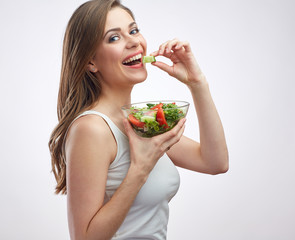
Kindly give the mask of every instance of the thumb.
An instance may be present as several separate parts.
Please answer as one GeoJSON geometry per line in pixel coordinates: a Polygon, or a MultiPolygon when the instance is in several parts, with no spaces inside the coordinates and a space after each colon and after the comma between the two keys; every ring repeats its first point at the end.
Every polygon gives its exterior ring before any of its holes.
{"type": "Polygon", "coordinates": [[[173,71],[172,73],[173,67],[166,64],[162,62],[158,61],[154,62],[151,63],[151,64],[157,67],[166,72],[170,75],[172,75],[173,71]]]}
{"type": "Polygon", "coordinates": [[[126,134],[129,139],[133,137],[135,136],[133,135],[136,135],[134,131],[131,126],[131,125],[127,119],[124,119],[123,122],[126,134]]]}

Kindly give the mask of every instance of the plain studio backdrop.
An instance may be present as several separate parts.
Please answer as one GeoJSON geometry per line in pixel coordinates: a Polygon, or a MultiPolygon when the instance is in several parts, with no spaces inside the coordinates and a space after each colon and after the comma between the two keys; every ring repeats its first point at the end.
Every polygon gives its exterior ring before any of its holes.
{"type": "MultiPolygon", "coordinates": [[[[195,1],[157,0],[140,1],[136,0],[122,1],[133,10],[140,28],[148,43],[148,53],[156,50],[161,43],[174,38],[189,41],[196,57],[209,83],[212,94],[224,125],[230,156],[230,170],[225,174],[212,176],[179,169],[181,177],[181,185],[178,193],[170,203],[170,216],[168,228],[168,239],[209,240],[290,240],[295,239],[295,173],[295,129],[294,84],[295,54],[295,3],[291,0],[199,0],[195,1]]],[[[47,145],[51,131],[57,123],[56,108],[63,36],[67,22],[75,9],[85,1],[80,0],[6,1],[1,0],[0,7],[1,28],[0,61],[1,135],[0,154],[1,161],[0,174],[1,193],[0,216],[0,239],[32,239],[36,240],[69,239],[66,208],[66,197],[54,195],[55,180],[51,170],[50,156],[47,145]]],[[[188,88],[153,66],[148,65],[148,80],[135,87],[132,98],[132,102],[163,99],[185,100],[193,104],[188,88]]],[[[187,119],[185,135],[198,140],[197,118],[192,104],[187,119]]]]}

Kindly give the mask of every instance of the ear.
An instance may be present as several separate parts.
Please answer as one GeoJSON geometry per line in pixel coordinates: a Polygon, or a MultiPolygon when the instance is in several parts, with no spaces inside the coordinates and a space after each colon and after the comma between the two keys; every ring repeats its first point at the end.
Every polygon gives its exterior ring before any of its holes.
{"type": "Polygon", "coordinates": [[[96,73],[98,70],[94,63],[91,61],[90,61],[87,66],[87,70],[93,73],[96,73]]]}

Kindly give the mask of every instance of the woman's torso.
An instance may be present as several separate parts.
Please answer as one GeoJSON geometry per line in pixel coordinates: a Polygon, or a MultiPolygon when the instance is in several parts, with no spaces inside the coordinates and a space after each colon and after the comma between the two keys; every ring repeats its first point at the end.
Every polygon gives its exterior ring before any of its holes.
{"type": "MultiPolygon", "coordinates": [[[[179,175],[176,168],[166,154],[161,158],[160,158],[150,174],[146,182],[139,192],[124,221],[116,233],[113,238],[114,240],[131,239],[166,239],[169,210],[168,203],[176,193],[179,187],[179,175]]],[[[127,174],[130,164],[129,143],[128,138],[113,122],[108,116],[96,111],[85,111],[74,120],[89,114],[96,115],[103,118],[108,125],[113,134],[117,144],[117,153],[115,158],[109,167],[107,180],[104,199],[104,204],[109,201],[127,174]]]]}

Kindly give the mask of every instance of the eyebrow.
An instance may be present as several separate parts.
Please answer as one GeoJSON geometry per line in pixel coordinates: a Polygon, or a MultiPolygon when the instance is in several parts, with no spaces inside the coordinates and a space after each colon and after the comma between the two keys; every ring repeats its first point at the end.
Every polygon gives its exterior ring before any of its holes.
{"type": "MultiPolygon", "coordinates": [[[[121,31],[121,28],[111,28],[113,29],[109,29],[104,35],[103,40],[109,32],[116,31],[121,31]]],[[[129,24],[128,27],[129,28],[130,28],[134,25],[136,25],[136,22],[133,22],[129,24]]]]}

